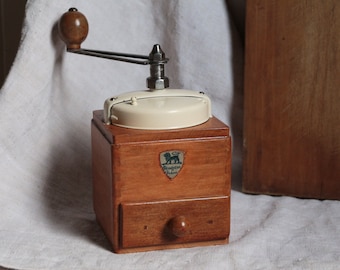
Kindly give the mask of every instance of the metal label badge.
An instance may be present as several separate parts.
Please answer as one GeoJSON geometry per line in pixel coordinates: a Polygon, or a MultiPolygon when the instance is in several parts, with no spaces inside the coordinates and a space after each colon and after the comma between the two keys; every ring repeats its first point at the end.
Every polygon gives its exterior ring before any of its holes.
{"type": "Polygon", "coordinates": [[[167,151],[160,153],[160,163],[164,173],[168,176],[171,180],[177,176],[183,165],[184,161],[184,152],[179,150],[169,150],[171,151],[167,151]]]}

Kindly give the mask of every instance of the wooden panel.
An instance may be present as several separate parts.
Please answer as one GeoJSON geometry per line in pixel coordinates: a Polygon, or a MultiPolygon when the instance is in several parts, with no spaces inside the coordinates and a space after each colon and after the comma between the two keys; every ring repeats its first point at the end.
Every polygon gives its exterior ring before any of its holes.
{"type": "Polygon", "coordinates": [[[246,192],[290,195],[298,197],[340,199],[340,54],[340,7],[337,0],[310,0],[306,1],[286,0],[250,0],[247,2],[246,31],[245,101],[244,144],[244,169],[243,188],[246,192]]]}
{"type": "Polygon", "coordinates": [[[229,235],[229,197],[217,197],[219,198],[199,199],[159,202],[137,203],[132,203],[122,204],[122,248],[141,247],[145,247],[153,245],[162,245],[217,240],[226,240],[229,235]],[[178,236],[174,235],[170,224],[172,219],[180,216],[182,217],[181,223],[183,223],[184,231],[182,235],[178,236]]]}
{"type": "Polygon", "coordinates": [[[139,143],[125,144],[113,146],[114,150],[114,176],[116,180],[116,185],[115,190],[119,190],[119,195],[116,196],[118,200],[121,196],[126,201],[137,201],[156,200],[199,197],[216,196],[225,195],[230,193],[230,158],[231,154],[230,145],[230,137],[217,137],[208,139],[197,138],[194,140],[172,140],[147,143],[139,143]],[[171,180],[165,174],[160,163],[160,153],[170,150],[179,150],[184,151],[184,159],[182,167],[177,176],[171,180]]]}
{"type": "Polygon", "coordinates": [[[118,226],[114,226],[113,221],[112,188],[112,167],[111,146],[106,139],[102,135],[92,120],[91,130],[92,148],[92,163],[93,185],[93,200],[94,208],[98,222],[101,226],[110,240],[113,241],[114,237],[114,230],[116,231],[116,235],[118,235],[117,230],[118,226]]]}

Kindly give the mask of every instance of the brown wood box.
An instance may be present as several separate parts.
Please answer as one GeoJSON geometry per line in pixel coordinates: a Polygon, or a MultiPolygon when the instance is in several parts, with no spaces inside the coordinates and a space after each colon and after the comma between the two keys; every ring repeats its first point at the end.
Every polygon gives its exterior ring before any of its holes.
{"type": "Polygon", "coordinates": [[[150,131],[124,128],[112,125],[105,125],[102,121],[102,111],[94,111],[92,125],[93,194],[94,200],[94,207],[97,219],[112,244],[114,252],[121,253],[162,249],[227,243],[230,230],[230,185],[231,163],[231,140],[229,134],[229,128],[217,119],[213,118],[201,125],[189,128],[161,131],[150,131]],[[160,158],[162,152],[184,151],[184,158],[182,167],[175,178],[168,177],[163,170],[160,158]]]}
{"type": "Polygon", "coordinates": [[[340,34],[340,6],[338,0],[310,0],[306,1],[286,0],[247,0],[246,23],[244,125],[244,155],[243,190],[247,192],[325,199],[340,199],[340,34]]]}

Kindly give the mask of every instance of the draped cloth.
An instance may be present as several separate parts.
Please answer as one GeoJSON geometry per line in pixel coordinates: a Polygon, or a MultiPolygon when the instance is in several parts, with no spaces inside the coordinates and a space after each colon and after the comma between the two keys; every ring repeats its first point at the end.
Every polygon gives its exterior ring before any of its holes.
{"type": "Polygon", "coordinates": [[[56,1],[28,0],[19,50],[10,72],[0,92],[0,204],[1,208],[0,229],[0,266],[18,269],[338,269],[340,261],[340,204],[336,201],[305,200],[296,198],[247,195],[239,191],[241,177],[243,45],[237,33],[225,2],[220,0],[178,0],[100,1],[60,0],[56,1]],[[154,44],[160,44],[170,60],[166,67],[166,74],[170,79],[171,88],[191,89],[205,92],[212,100],[213,114],[231,127],[233,139],[233,179],[230,244],[226,245],[157,251],[120,255],[112,253],[108,242],[96,221],[92,205],[90,125],[93,110],[102,109],[104,100],[111,96],[127,92],[145,89],[145,78],[150,75],[147,67],[66,53],[64,44],[58,36],[57,22],[61,15],[73,6],[86,15],[89,22],[89,35],[82,45],[86,48],[141,54],[148,54],[154,44]]]}

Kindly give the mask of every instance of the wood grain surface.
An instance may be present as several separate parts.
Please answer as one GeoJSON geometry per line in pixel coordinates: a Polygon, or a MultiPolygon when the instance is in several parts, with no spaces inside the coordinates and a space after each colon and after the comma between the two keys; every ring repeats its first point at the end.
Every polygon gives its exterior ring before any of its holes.
{"type": "Polygon", "coordinates": [[[247,2],[246,29],[245,101],[244,136],[244,157],[243,188],[245,192],[295,196],[307,198],[340,199],[340,34],[340,6],[337,0],[310,0],[306,1],[284,0],[251,0],[247,2]]]}

